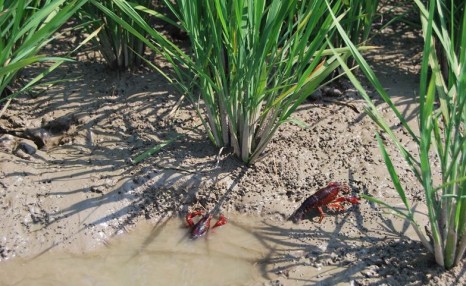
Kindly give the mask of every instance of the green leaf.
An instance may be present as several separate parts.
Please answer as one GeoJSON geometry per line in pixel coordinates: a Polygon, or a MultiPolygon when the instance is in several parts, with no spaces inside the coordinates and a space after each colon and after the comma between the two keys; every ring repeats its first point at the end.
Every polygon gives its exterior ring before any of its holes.
{"type": "Polygon", "coordinates": [[[134,158],[131,162],[135,165],[148,158],[159,152],[162,149],[168,145],[172,143],[176,140],[181,137],[181,135],[177,135],[177,136],[154,146],[150,148],[134,158]]]}
{"type": "Polygon", "coordinates": [[[411,209],[405,193],[403,187],[402,187],[398,176],[394,166],[379,134],[377,132],[376,134],[377,142],[386,166],[396,190],[407,210],[409,215],[412,216],[411,209]]]}

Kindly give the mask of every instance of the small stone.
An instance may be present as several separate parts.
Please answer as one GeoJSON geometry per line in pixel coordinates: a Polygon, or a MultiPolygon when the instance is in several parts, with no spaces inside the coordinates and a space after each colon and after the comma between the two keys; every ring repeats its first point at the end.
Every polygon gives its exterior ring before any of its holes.
{"type": "Polygon", "coordinates": [[[325,94],[325,96],[334,97],[339,97],[343,95],[343,93],[340,89],[333,87],[329,86],[325,86],[321,88],[323,94],[325,94]]]}
{"type": "Polygon", "coordinates": [[[280,270],[276,273],[279,275],[283,275],[288,278],[289,278],[289,274],[290,270],[288,269],[286,270],[280,270]]]}
{"type": "Polygon", "coordinates": [[[378,273],[373,270],[368,269],[370,270],[365,270],[361,271],[361,274],[365,276],[367,278],[371,278],[378,277],[378,273]]]}
{"type": "Polygon", "coordinates": [[[15,137],[9,134],[5,134],[0,136],[0,150],[4,151],[8,153],[12,153],[16,148],[17,144],[17,141],[15,137]]]}
{"type": "Polygon", "coordinates": [[[16,155],[21,158],[26,160],[30,160],[31,158],[31,156],[21,149],[17,149],[15,153],[15,155],[16,155]]]}
{"type": "Polygon", "coordinates": [[[91,186],[90,189],[90,191],[94,193],[103,194],[105,189],[103,186],[91,186]]]}
{"type": "Polygon", "coordinates": [[[35,154],[37,150],[37,146],[33,141],[29,140],[22,140],[19,145],[18,147],[26,153],[30,155],[34,155],[35,154]]]}
{"type": "Polygon", "coordinates": [[[270,284],[268,285],[275,286],[283,286],[284,284],[279,280],[273,280],[275,281],[270,281],[270,284]]]}
{"type": "Polygon", "coordinates": [[[82,125],[86,124],[92,120],[91,116],[90,116],[86,114],[85,115],[77,116],[76,116],[75,120],[76,120],[78,124],[82,125]]]}
{"type": "Polygon", "coordinates": [[[319,248],[315,248],[313,249],[309,252],[308,256],[312,256],[321,255],[323,252],[323,250],[319,248]]]}
{"type": "Polygon", "coordinates": [[[323,95],[322,91],[320,90],[322,89],[318,89],[314,91],[309,97],[310,100],[321,100],[323,95]]]}

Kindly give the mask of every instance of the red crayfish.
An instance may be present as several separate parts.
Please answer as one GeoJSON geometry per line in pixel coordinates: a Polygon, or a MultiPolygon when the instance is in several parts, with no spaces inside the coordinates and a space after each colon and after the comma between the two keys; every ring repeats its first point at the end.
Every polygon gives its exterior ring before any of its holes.
{"type": "Polygon", "coordinates": [[[342,204],[344,202],[348,202],[352,204],[359,204],[359,198],[352,196],[345,196],[337,197],[340,191],[344,193],[349,193],[350,190],[348,185],[335,182],[330,182],[327,186],[319,190],[315,193],[306,199],[301,205],[293,214],[289,219],[296,223],[303,219],[305,215],[315,208],[319,211],[320,215],[319,224],[325,216],[325,215],[321,207],[325,206],[339,210],[345,210],[342,204]]]}
{"type": "MultiPolygon", "coordinates": [[[[210,223],[213,216],[209,213],[203,214],[202,210],[197,210],[194,212],[186,214],[186,220],[188,225],[191,229],[190,235],[191,239],[196,239],[204,235],[209,231],[210,227],[210,223]],[[202,218],[196,223],[193,222],[193,218],[197,216],[202,216],[202,218]]],[[[212,229],[223,225],[227,223],[227,220],[223,214],[221,214],[218,221],[213,225],[212,229]]]]}

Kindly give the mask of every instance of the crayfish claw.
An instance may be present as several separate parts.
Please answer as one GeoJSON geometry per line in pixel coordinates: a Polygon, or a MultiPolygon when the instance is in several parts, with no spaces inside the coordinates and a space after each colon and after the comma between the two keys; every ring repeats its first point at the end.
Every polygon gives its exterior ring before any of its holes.
{"type": "Polygon", "coordinates": [[[360,202],[360,198],[359,198],[355,196],[351,196],[347,198],[347,201],[351,203],[352,204],[359,204],[360,202]]]}
{"type": "Polygon", "coordinates": [[[193,227],[194,225],[193,218],[197,216],[202,216],[203,214],[204,213],[200,210],[197,210],[191,213],[187,213],[186,217],[185,218],[187,223],[189,227],[193,227]]]}
{"type": "Polygon", "coordinates": [[[226,218],[222,213],[219,217],[219,219],[215,224],[213,227],[213,228],[221,226],[226,224],[227,223],[227,219],[226,218]]]}

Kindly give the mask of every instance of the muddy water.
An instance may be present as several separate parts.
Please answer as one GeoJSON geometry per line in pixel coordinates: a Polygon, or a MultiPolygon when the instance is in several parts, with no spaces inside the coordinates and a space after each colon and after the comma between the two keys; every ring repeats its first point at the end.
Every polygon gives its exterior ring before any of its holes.
{"type": "Polygon", "coordinates": [[[18,259],[13,259],[0,264],[0,285],[249,285],[257,283],[263,276],[257,262],[267,254],[271,246],[263,241],[257,231],[264,228],[258,227],[259,221],[252,222],[248,219],[236,217],[234,221],[212,232],[207,236],[194,241],[187,238],[187,230],[180,219],[172,219],[156,225],[139,225],[136,230],[112,240],[108,246],[91,253],[80,255],[66,253],[48,252],[38,257],[26,260],[18,259]]]}

